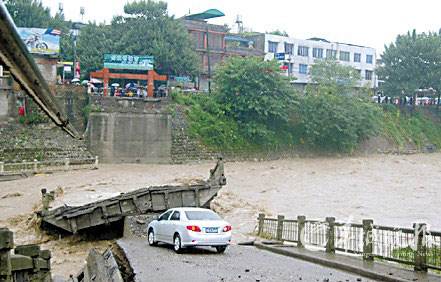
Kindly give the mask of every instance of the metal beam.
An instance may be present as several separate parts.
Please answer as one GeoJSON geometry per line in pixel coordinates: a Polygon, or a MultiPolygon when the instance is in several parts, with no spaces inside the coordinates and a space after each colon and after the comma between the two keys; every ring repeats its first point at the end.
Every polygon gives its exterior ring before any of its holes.
{"type": "Polygon", "coordinates": [[[0,1],[0,60],[9,70],[13,77],[27,93],[55,124],[63,129],[70,135],[75,138],[82,139],[74,127],[69,122],[67,118],[63,116],[50,91],[47,83],[44,79],[38,68],[19,35],[15,26],[3,2],[4,1],[0,1]]]}

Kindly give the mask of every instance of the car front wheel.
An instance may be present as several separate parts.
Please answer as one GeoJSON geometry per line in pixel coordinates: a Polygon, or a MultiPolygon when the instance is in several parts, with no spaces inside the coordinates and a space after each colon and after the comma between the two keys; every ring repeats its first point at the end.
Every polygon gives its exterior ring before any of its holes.
{"type": "Polygon", "coordinates": [[[157,241],[155,241],[155,237],[154,232],[153,230],[149,230],[148,235],[148,242],[150,246],[154,246],[157,245],[157,241]]]}
{"type": "Polygon", "coordinates": [[[227,246],[216,246],[216,249],[218,253],[224,253],[227,248],[227,246]]]}
{"type": "Polygon", "coordinates": [[[176,234],[174,238],[174,251],[177,253],[181,253],[182,251],[181,239],[179,235],[180,234],[176,234]]]}

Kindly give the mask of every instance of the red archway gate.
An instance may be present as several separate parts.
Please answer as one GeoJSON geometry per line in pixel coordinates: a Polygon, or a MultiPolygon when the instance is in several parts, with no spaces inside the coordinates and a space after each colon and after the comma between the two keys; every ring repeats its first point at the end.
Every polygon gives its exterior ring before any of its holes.
{"type": "Polygon", "coordinates": [[[147,74],[143,74],[121,73],[113,73],[107,68],[103,68],[103,69],[95,72],[91,72],[90,75],[91,79],[94,78],[99,78],[103,79],[104,87],[104,96],[107,96],[108,87],[109,83],[109,79],[127,79],[142,80],[147,81],[147,89],[148,97],[153,97],[154,87],[154,80],[164,81],[168,80],[166,75],[161,75],[157,74],[154,70],[147,71],[147,74]]]}

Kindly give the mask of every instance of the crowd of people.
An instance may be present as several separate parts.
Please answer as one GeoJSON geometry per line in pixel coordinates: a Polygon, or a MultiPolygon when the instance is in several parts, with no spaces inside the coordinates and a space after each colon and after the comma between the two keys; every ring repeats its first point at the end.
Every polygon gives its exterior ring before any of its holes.
{"type": "Polygon", "coordinates": [[[394,97],[378,95],[377,95],[372,98],[375,103],[383,104],[404,105],[421,105],[425,106],[432,105],[437,105],[438,103],[438,98],[426,97],[417,97],[415,101],[413,100],[416,98],[406,96],[394,97]]]}
{"type": "MultiPolygon", "coordinates": [[[[117,84],[111,85],[108,89],[108,95],[112,97],[125,97],[142,98],[146,98],[148,95],[147,87],[145,86],[137,85],[132,83],[125,86],[127,87],[121,87],[117,84]]],[[[88,87],[88,94],[93,95],[104,95],[104,88],[90,84],[86,87],[88,87]]],[[[155,89],[154,93],[154,97],[167,97],[167,87],[164,86],[160,86],[155,89]]]]}

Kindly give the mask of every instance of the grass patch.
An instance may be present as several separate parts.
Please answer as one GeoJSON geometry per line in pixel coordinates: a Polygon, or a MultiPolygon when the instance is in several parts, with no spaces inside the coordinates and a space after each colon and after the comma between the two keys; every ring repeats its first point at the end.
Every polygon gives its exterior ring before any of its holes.
{"type": "Polygon", "coordinates": [[[412,112],[405,110],[402,111],[394,107],[384,108],[383,115],[382,134],[401,149],[410,143],[415,145],[417,149],[421,149],[428,144],[434,144],[437,148],[441,148],[441,126],[438,117],[439,113],[432,113],[422,109],[416,109],[412,112]]]}

